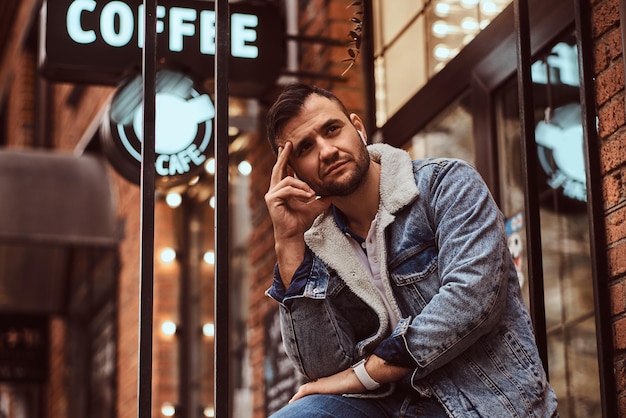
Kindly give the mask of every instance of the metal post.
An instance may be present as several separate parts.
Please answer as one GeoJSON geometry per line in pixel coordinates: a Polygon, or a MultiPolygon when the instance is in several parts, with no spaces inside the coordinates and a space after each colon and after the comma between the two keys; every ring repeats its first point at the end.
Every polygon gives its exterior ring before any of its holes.
{"type": "Polygon", "coordinates": [[[521,145],[524,175],[527,180],[524,187],[525,202],[527,243],[529,243],[528,260],[530,299],[530,311],[533,322],[539,354],[546,372],[548,374],[547,341],[542,254],[539,202],[539,197],[536,191],[538,167],[534,131],[534,102],[532,90],[530,33],[528,4],[528,0],[514,0],[514,9],[516,36],[518,96],[521,127],[521,145]]]}
{"type": "MultiPolygon", "coordinates": [[[[594,53],[591,4],[585,1],[574,0],[580,84],[580,99],[581,103],[584,147],[586,151],[587,195],[587,210],[591,240],[590,245],[594,296],[596,332],[602,414],[605,418],[619,416],[618,399],[616,387],[616,370],[614,366],[613,326],[610,300],[609,271],[607,256],[607,243],[602,181],[602,169],[599,140],[596,128],[596,103],[594,83],[594,53]]],[[[626,4],[624,0],[619,0],[621,23],[626,17],[626,4]]],[[[626,39],[626,28],[622,25],[622,50],[626,39]]],[[[626,61],[626,54],[622,53],[626,61]]]]}
{"type": "Polygon", "coordinates": [[[215,194],[216,198],[215,213],[215,348],[215,382],[214,387],[215,417],[226,418],[230,417],[230,398],[229,353],[230,349],[229,332],[229,201],[229,185],[228,178],[229,160],[228,149],[229,145],[228,130],[229,116],[228,63],[230,51],[229,5],[227,0],[217,0],[215,4],[216,24],[215,86],[215,99],[216,107],[214,145],[216,166],[215,179],[215,194]]]}
{"type": "Polygon", "coordinates": [[[155,161],[155,142],[156,134],[155,127],[156,105],[155,101],[156,79],[156,0],[144,0],[144,45],[142,51],[143,92],[143,136],[141,152],[141,179],[140,183],[141,195],[140,292],[139,315],[138,404],[138,418],[151,418],[152,362],[153,297],[154,249],[155,161]]]}

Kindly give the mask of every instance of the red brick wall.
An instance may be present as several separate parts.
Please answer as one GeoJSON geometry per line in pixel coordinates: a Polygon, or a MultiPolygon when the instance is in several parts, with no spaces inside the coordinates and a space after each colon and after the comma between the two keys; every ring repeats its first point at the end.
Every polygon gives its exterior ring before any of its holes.
{"type": "Polygon", "coordinates": [[[118,312],[117,403],[117,410],[118,418],[133,418],[137,416],[138,336],[138,303],[139,281],[139,258],[140,238],[136,231],[140,230],[140,211],[139,202],[140,192],[139,188],[125,181],[117,174],[112,172],[118,188],[118,211],[120,218],[124,220],[124,234],[125,238],[121,243],[119,251],[122,257],[119,281],[118,312]]]}
{"type": "MultiPolygon", "coordinates": [[[[263,197],[267,191],[271,169],[275,161],[275,157],[268,144],[264,129],[264,118],[260,123],[260,134],[250,148],[255,150],[248,159],[254,168],[251,178],[250,201],[252,223],[252,230],[249,242],[249,260],[251,267],[251,295],[248,327],[250,332],[249,341],[252,371],[253,411],[253,418],[265,418],[264,358],[264,319],[268,313],[278,308],[275,303],[263,294],[271,284],[275,260],[272,224],[268,216],[263,197]]],[[[347,43],[349,31],[355,27],[350,20],[357,9],[349,6],[352,0],[315,0],[307,3],[300,11],[300,24],[302,35],[329,38],[347,43]]],[[[346,47],[331,46],[304,42],[301,46],[301,71],[317,72],[323,75],[340,76],[349,65],[344,60],[349,57],[346,47]]],[[[348,71],[343,81],[334,81],[322,78],[313,78],[300,80],[331,90],[344,101],[349,111],[354,112],[365,118],[365,99],[361,61],[357,58],[357,64],[348,71]]]]}
{"type": "Polygon", "coordinates": [[[626,417],[626,223],[626,116],[625,112],[623,47],[622,30],[619,18],[619,0],[592,0],[592,29],[594,40],[594,66],[596,103],[598,115],[598,131],[603,181],[602,188],[606,221],[607,252],[615,347],[615,363],[617,393],[620,417],[626,417]]]}
{"type": "Polygon", "coordinates": [[[263,134],[255,138],[256,143],[250,146],[257,151],[250,155],[249,160],[254,169],[251,175],[250,192],[250,201],[252,225],[252,229],[249,240],[249,257],[251,277],[250,304],[248,326],[249,330],[250,364],[252,369],[253,417],[260,418],[265,417],[264,396],[265,391],[264,380],[264,330],[263,321],[270,310],[277,307],[263,294],[271,282],[273,268],[275,261],[273,241],[273,229],[263,200],[269,184],[269,175],[275,159],[263,134]]]}
{"type": "Polygon", "coordinates": [[[67,372],[66,359],[66,353],[67,329],[65,321],[60,318],[51,318],[49,327],[50,337],[50,353],[49,378],[47,384],[44,389],[45,394],[43,400],[48,417],[68,417],[68,404],[67,393],[65,384],[67,372]]]}

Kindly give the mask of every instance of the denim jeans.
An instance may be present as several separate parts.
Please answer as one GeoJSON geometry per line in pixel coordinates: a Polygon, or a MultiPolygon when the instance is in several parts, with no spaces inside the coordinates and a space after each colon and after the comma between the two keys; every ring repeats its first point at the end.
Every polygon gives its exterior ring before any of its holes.
{"type": "Polygon", "coordinates": [[[443,408],[435,398],[420,397],[419,395],[405,392],[395,394],[382,398],[357,398],[338,395],[310,395],[300,399],[284,407],[269,418],[419,418],[447,418],[448,416],[443,408]]]}

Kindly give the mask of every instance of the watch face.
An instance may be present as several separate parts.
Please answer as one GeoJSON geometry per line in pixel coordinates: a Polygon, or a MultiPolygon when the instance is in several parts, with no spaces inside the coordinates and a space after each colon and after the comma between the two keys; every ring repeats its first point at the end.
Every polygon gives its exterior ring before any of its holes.
{"type": "MultiPolygon", "coordinates": [[[[155,180],[157,187],[165,188],[187,182],[197,175],[202,170],[209,151],[209,144],[213,133],[214,105],[209,95],[195,86],[193,80],[183,74],[168,70],[164,70],[157,73],[155,104],[155,180]]],[[[137,76],[120,87],[112,100],[101,130],[105,150],[113,166],[128,179],[138,184],[141,170],[141,151],[143,139],[143,113],[142,78],[137,76]]]]}
{"type": "Polygon", "coordinates": [[[540,177],[540,189],[545,190],[553,190],[556,194],[556,200],[554,193],[542,195],[540,191],[540,199],[544,205],[552,207],[556,210],[563,211],[571,211],[584,210],[586,206],[586,175],[583,145],[583,135],[581,119],[581,106],[577,103],[571,103],[555,109],[553,115],[549,121],[541,121],[536,125],[535,136],[537,144],[538,159],[542,170],[540,177]]]}

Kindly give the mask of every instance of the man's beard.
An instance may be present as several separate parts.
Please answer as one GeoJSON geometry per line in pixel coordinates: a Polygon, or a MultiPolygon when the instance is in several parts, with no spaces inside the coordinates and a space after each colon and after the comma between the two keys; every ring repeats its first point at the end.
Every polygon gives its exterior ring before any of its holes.
{"type": "Polygon", "coordinates": [[[359,188],[366,178],[366,176],[370,163],[370,158],[368,153],[366,147],[362,147],[354,160],[353,160],[356,164],[355,170],[351,172],[346,180],[339,182],[333,182],[321,184],[315,191],[318,196],[345,196],[349,195],[359,188]]]}

